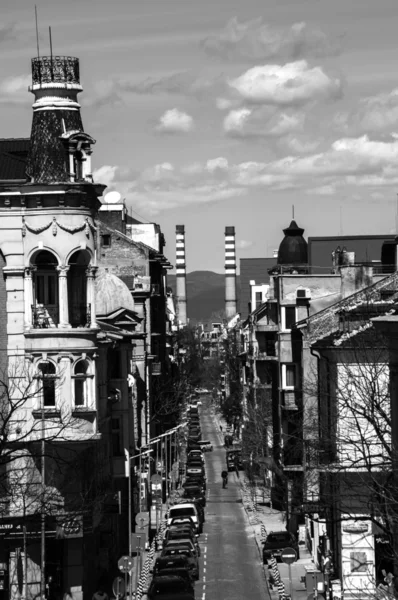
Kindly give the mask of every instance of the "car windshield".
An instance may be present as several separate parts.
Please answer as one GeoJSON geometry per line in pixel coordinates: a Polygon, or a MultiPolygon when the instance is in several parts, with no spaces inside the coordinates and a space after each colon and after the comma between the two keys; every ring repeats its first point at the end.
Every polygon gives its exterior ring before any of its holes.
{"type": "Polygon", "coordinates": [[[170,511],[170,517],[183,516],[195,516],[195,511],[193,507],[187,507],[183,508],[171,508],[170,511]]]}
{"type": "Polygon", "coordinates": [[[286,542],[290,541],[290,538],[288,533],[285,533],[283,532],[279,534],[269,534],[266,541],[269,542],[286,542]]]}
{"type": "Polygon", "coordinates": [[[163,555],[167,557],[167,556],[184,555],[188,557],[192,557],[191,551],[187,548],[185,548],[181,547],[183,548],[167,549],[164,551],[163,555]]]}

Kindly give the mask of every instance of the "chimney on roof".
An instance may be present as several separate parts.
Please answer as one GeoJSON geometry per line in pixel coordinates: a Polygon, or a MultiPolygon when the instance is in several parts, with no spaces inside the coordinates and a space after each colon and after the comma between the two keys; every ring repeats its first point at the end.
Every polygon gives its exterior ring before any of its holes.
{"type": "Polygon", "coordinates": [[[91,165],[91,146],[96,142],[84,132],[77,95],[83,90],[80,84],[79,58],[52,55],[32,58],[32,84],[28,89],[35,95],[29,153],[27,163],[27,176],[32,183],[73,183],[92,182],[91,165]]]}
{"type": "Polygon", "coordinates": [[[185,246],[185,225],[177,225],[176,228],[176,313],[178,325],[183,327],[187,325],[187,306],[186,283],[186,269],[185,246]]]}
{"type": "Polygon", "coordinates": [[[231,226],[225,228],[225,306],[226,318],[229,319],[235,316],[237,312],[236,279],[236,264],[235,241],[235,228],[231,226]]]}

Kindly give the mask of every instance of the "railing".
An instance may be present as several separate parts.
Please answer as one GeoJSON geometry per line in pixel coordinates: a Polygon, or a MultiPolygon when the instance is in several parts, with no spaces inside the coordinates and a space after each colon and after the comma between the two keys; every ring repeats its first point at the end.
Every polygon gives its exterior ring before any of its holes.
{"type": "MultiPolygon", "coordinates": [[[[36,305],[32,305],[32,324],[33,328],[38,329],[56,328],[59,324],[59,305],[48,305],[38,304],[36,305]]],[[[73,327],[90,327],[91,323],[91,304],[73,304],[69,306],[69,315],[70,325],[73,327]]]]}
{"type": "Polygon", "coordinates": [[[32,320],[33,328],[53,328],[58,326],[59,320],[59,307],[57,304],[56,306],[52,305],[51,306],[40,304],[32,305],[32,320]]]}
{"type": "Polygon", "coordinates": [[[74,57],[62,56],[40,56],[32,59],[32,85],[54,82],[57,83],[63,83],[80,84],[79,59],[74,57]]]}

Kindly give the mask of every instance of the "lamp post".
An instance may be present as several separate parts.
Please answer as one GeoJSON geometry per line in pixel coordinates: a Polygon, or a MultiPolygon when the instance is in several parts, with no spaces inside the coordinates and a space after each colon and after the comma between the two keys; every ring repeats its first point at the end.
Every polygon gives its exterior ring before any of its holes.
{"type": "MultiPolygon", "coordinates": [[[[125,474],[128,479],[128,525],[129,547],[129,557],[132,557],[132,504],[131,481],[131,460],[139,457],[141,462],[141,456],[150,454],[154,450],[150,449],[132,456],[131,457],[129,452],[125,447],[124,451],[126,460],[125,465],[125,474]]],[[[141,471],[139,474],[139,502],[141,507],[141,471]]],[[[132,579],[130,576],[129,585],[129,590],[130,600],[131,600],[132,596],[132,579]]],[[[137,562],[139,560],[137,556],[137,562]]]]}

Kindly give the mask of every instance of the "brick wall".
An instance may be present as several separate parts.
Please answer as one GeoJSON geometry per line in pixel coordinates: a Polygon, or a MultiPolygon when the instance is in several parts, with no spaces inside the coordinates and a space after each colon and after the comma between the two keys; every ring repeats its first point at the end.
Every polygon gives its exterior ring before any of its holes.
{"type": "Polygon", "coordinates": [[[100,266],[108,268],[109,272],[120,277],[125,277],[130,275],[143,276],[149,275],[149,261],[147,251],[131,241],[127,240],[110,229],[100,226],[100,240],[99,257],[98,261],[100,266]],[[110,246],[104,246],[102,235],[110,235],[110,246]]]}

